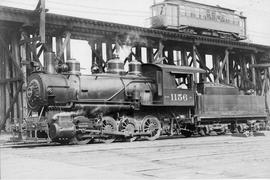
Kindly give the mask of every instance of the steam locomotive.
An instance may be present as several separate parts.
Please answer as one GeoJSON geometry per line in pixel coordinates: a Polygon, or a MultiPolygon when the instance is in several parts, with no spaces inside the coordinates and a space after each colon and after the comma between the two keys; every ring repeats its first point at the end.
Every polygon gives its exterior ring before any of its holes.
{"type": "Polygon", "coordinates": [[[195,83],[195,76],[205,73],[203,69],[185,66],[177,66],[162,64],[142,64],[134,60],[129,63],[129,71],[125,73],[123,62],[116,58],[108,61],[106,72],[87,75],[80,75],[80,63],[75,60],[67,60],[65,64],[59,65],[55,68],[54,53],[46,52],[45,72],[34,72],[29,78],[27,90],[28,105],[33,112],[39,112],[38,121],[47,127],[45,132],[53,142],[68,143],[72,142],[81,143],[87,143],[93,140],[109,143],[117,139],[132,141],[138,138],[145,138],[152,141],[163,135],[183,135],[188,137],[194,134],[206,135],[212,132],[222,134],[228,131],[244,131],[248,122],[266,122],[267,115],[265,111],[264,96],[240,95],[238,88],[232,86],[209,83],[195,83]]]}

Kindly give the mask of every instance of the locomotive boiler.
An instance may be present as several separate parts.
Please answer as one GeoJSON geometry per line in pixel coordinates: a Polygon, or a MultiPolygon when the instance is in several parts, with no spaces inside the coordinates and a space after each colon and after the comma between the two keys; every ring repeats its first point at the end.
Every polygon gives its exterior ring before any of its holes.
{"type": "MultiPolygon", "coordinates": [[[[116,63],[117,60],[111,60],[109,63],[109,68],[108,73],[95,75],[80,75],[75,67],[75,71],[67,71],[60,74],[40,73],[33,73],[29,79],[29,83],[27,91],[28,103],[32,110],[39,110],[43,107],[54,107],[63,109],[78,108],[85,109],[89,116],[94,116],[100,113],[107,114],[115,110],[127,109],[131,108],[130,103],[135,103],[136,99],[141,99],[142,103],[150,102],[150,98],[146,96],[144,92],[153,92],[154,88],[149,79],[131,73],[125,76],[121,77],[117,74],[121,73],[114,69],[110,69],[111,64],[116,63]]],[[[68,67],[72,69],[74,67],[69,67],[74,65],[75,60],[68,60],[68,67]]]]}
{"type": "Polygon", "coordinates": [[[260,96],[240,95],[237,87],[210,83],[195,83],[195,74],[206,73],[203,69],[191,67],[160,64],[142,64],[136,61],[130,61],[128,73],[124,71],[124,64],[117,58],[108,61],[106,73],[94,73],[90,75],[80,75],[80,63],[75,60],[67,60],[65,64],[55,65],[55,58],[53,53],[47,52],[44,72],[35,72],[30,76],[27,91],[28,104],[31,110],[38,113],[37,121],[47,127],[45,132],[52,141],[63,143],[86,143],[90,141],[113,142],[116,138],[131,141],[141,137],[150,140],[155,140],[161,135],[183,135],[188,137],[194,134],[206,135],[211,132],[224,133],[229,130],[233,132],[237,130],[244,131],[245,127],[242,125],[250,121],[266,121],[267,116],[264,104],[264,97],[260,96]]]}

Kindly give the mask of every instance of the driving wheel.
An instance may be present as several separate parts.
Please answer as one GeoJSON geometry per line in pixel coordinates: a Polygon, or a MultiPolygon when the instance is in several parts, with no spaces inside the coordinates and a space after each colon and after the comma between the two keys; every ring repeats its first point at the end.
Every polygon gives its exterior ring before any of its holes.
{"type": "MultiPolygon", "coordinates": [[[[93,139],[88,137],[85,137],[85,134],[81,133],[76,133],[75,137],[72,139],[72,143],[74,144],[83,145],[90,143],[93,139]]],[[[79,126],[81,124],[86,124],[90,122],[90,121],[87,117],[83,116],[77,116],[75,117],[74,118],[73,123],[77,126],[79,126]]]]}
{"type": "MultiPolygon", "coordinates": [[[[104,116],[103,118],[102,116],[102,128],[101,126],[102,131],[111,132],[113,132],[117,131],[117,124],[113,117],[108,116],[104,116]]],[[[102,137],[98,139],[102,142],[107,143],[111,143],[116,139],[114,135],[102,135],[102,137]]]]}
{"type": "Polygon", "coordinates": [[[145,117],[144,116],[142,123],[142,129],[144,133],[148,133],[151,135],[149,136],[144,137],[148,140],[152,141],[157,139],[158,138],[159,138],[161,131],[161,126],[160,122],[155,116],[149,115],[145,117]]]}
{"type": "Polygon", "coordinates": [[[131,135],[131,137],[127,137],[123,139],[128,142],[132,142],[136,140],[137,138],[138,137],[134,137],[132,136],[138,129],[137,124],[135,119],[130,117],[126,117],[122,119],[120,123],[120,127],[119,130],[128,134],[131,135]]]}

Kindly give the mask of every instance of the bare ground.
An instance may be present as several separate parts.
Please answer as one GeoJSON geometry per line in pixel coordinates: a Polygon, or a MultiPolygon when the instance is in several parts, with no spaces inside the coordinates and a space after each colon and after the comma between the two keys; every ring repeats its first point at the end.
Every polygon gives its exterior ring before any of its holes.
{"type": "Polygon", "coordinates": [[[170,139],[154,141],[142,141],[130,143],[95,144],[70,146],[55,146],[35,147],[21,148],[1,147],[1,178],[4,179],[127,179],[224,179],[244,179],[259,178],[270,179],[270,132],[265,132],[266,136],[260,137],[250,137],[246,138],[240,137],[222,136],[218,136],[170,139]]]}

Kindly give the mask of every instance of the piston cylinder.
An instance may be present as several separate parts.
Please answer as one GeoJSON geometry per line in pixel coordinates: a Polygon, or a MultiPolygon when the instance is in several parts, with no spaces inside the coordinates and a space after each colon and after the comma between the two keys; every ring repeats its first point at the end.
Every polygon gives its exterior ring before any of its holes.
{"type": "Polygon", "coordinates": [[[76,132],[76,128],[74,124],[73,123],[72,113],[68,113],[62,112],[64,113],[60,113],[56,114],[53,116],[51,124],[49,126],[49,135],[52,140],[56,142],[58,141],[69,140],[73,138],[76,132]]]}

